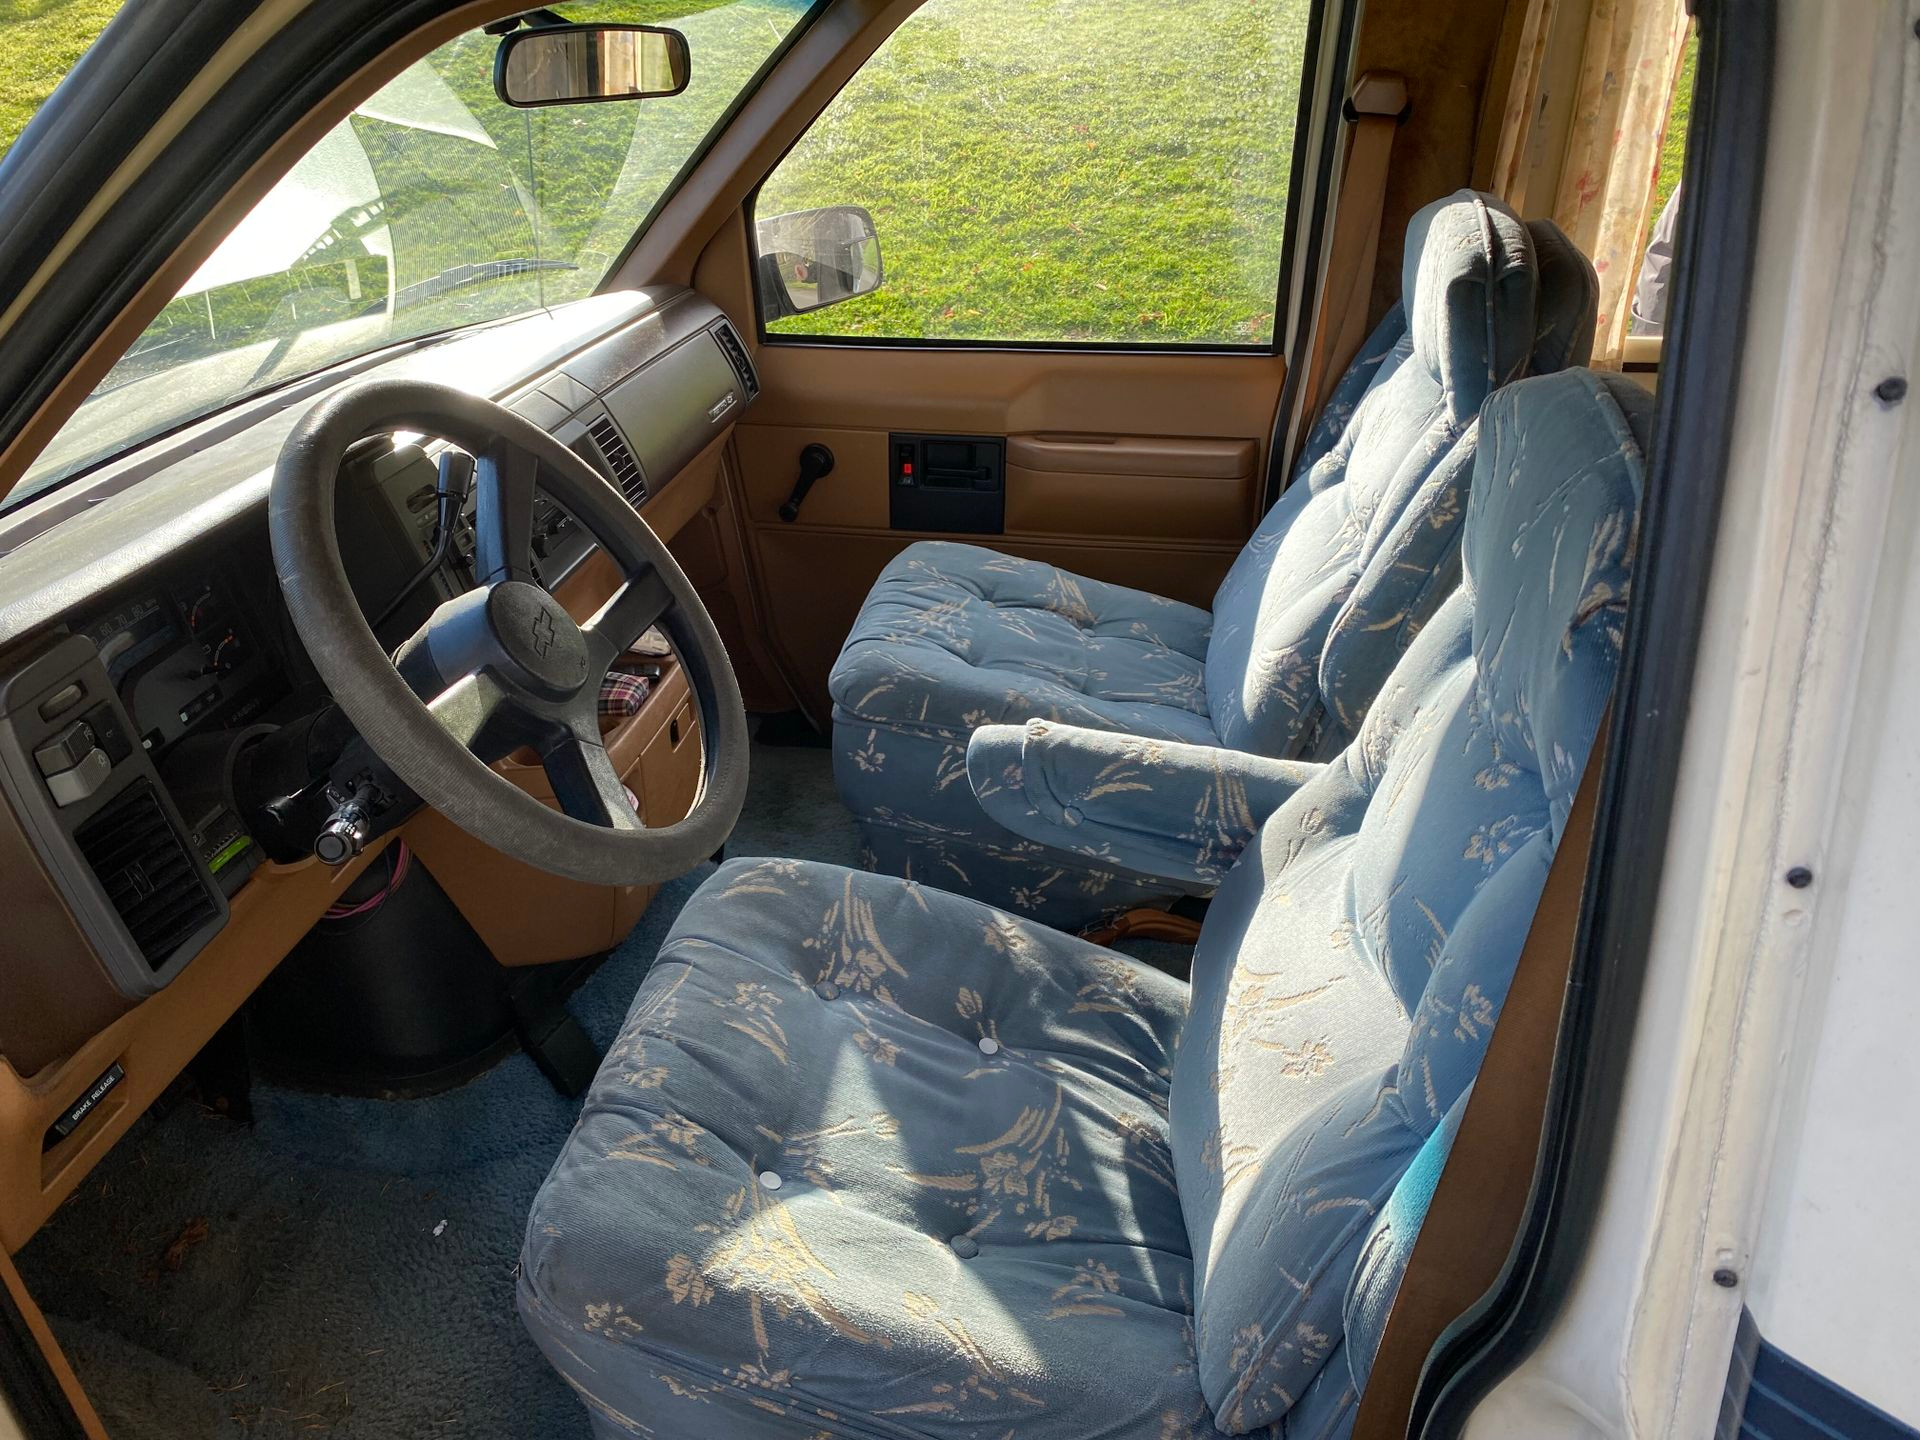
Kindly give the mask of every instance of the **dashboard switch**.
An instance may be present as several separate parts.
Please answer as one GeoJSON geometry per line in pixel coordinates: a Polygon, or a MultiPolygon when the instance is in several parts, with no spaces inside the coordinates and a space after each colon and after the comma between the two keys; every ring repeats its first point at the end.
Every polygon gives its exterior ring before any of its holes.
{"type": "Polygon", "coordinates": [[[50,778],[71,770],[78,765],[96,749],[96,739],[93,729],[84,721],[75,721],[58,734],[53,740],[35,750],[35,761],[42,775],[50,778]]]}
{"type": "Polygon", "coordinates": [[[77,680],[61,687],[39,705],[39,713],[43,719],[51,721],[70,710],[84,698],[84,688],[77,680]]]}
{"type": "Polygon", "coordinates": [[[113,763],[105,751],[96,746],[76,764],[65,770],[47,777],[47,785],[57,806],[64,808],[89,798],[101,788],[112,774],[113,763]]]}

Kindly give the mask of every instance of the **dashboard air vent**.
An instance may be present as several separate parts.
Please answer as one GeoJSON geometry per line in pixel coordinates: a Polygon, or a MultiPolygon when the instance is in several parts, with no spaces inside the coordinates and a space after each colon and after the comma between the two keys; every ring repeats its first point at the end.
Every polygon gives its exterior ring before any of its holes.
{"type": "Polygon", "coordinates": [[[77,832],[76,843],[148,965],[159,970],[182,944],[219,913],[197,868],[160,803],[151,781],[143,781],[130,788],[77,832]]]}
{"type": "Polygon", "coordinates": [[[587,433],[604,458],[609,477],[636,508],[647,499],[649,493],[641,467],[611,417],[603,412],[589,424],[587,433]]]}
{"type": "Polygon", "coordinates": [[[721,350],[740,381],[744,401],[752,401],[760,393],[760,384],[742,340],[730,322],[723,319],[713,327],[712,332],[721,350]]]}

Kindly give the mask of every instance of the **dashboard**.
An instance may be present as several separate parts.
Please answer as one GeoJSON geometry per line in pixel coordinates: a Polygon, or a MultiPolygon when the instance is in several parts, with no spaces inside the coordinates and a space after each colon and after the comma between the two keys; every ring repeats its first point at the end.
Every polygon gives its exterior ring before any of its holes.
{"type": "MultiPolygon", "coordinates": [[[[727,432],[759,390],[748,351],[723,312],[693,292],[675,289],[606,297],[485,329],[303,385],[203,424],[0,519],[0,789],[16,825],[0,838],[0,900],[27,932],[0,956],[0,1057],[21,1077],[59,1062],[108,1021],[170,985],[227,924],[232,906],[263,862],[293,862],[287,833],[267,833],[235,783],[262,737],[342,725],[284,610],[267,535],[266,496],[278,444],[319,396],[348,380],[390,374],[428,377],[490,396],[550,431],[642,508],[727,432]]],[[[455,481],[459,459],[429,437],[373,436],[351,451],[337,487],[336,527],[343,559],[365,615],[389,650],[414,633],[435,607],[472,586],[472,501],[455,481]]],[[[543,494],[534,521],[537,578],[553,590],[595,555],[594,539],[543,494]]]]}

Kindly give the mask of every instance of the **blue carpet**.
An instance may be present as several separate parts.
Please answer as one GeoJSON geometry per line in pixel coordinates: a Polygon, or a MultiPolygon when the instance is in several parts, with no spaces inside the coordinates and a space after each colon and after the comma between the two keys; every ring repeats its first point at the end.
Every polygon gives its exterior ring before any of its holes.
{"type": "MultiPolygon", "coordinates": [[[[475,1080],[437,1097],[401,1102],[326,1097],[259,1085],[252,1126],[240,1126],[189,1101],[135,1128],[18,1258],[23,1275],[48,1314],[116,1439],[206,1437],[529,1437],[588,1440],[585,1410],[525,1337],[513,1306],[514,1272],[527,1208],[575,1120],[577,1106],[556,1094],[524,1054],[515,1053],[475,1080]]],[[[857,864],[856,833],[834,794],[826,749],[755,746],[751,799],[728,850],[857,864]]],[[[570,1008],[599,1046],[611,1042],[672,921],[711,866],[666,886],[631,936],[573,997],[570,1008]]],[[[1145,959],[1172,947],[1127,946],[1145,959]]]]}

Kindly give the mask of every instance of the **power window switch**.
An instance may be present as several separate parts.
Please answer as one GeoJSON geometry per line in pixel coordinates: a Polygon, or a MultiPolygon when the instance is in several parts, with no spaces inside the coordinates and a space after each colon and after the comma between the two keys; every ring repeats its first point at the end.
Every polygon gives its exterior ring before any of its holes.
{"type": "Polygon", "coordinates": [[[96,747],[96,737],[92,727],[85,720],[71,723],[51,741],[35,750],[35,761],[42,775],[50,778],[70,770],[81,763],[96,747]]]}
{"type": "Polygon", "coordinates": [[[113,763],[105,750],[95,747],[76,764],[65,770],[47,777],[47,785],[57,806],[64,808],[78,803],[96,794],[112,775],[113,763]]]}

